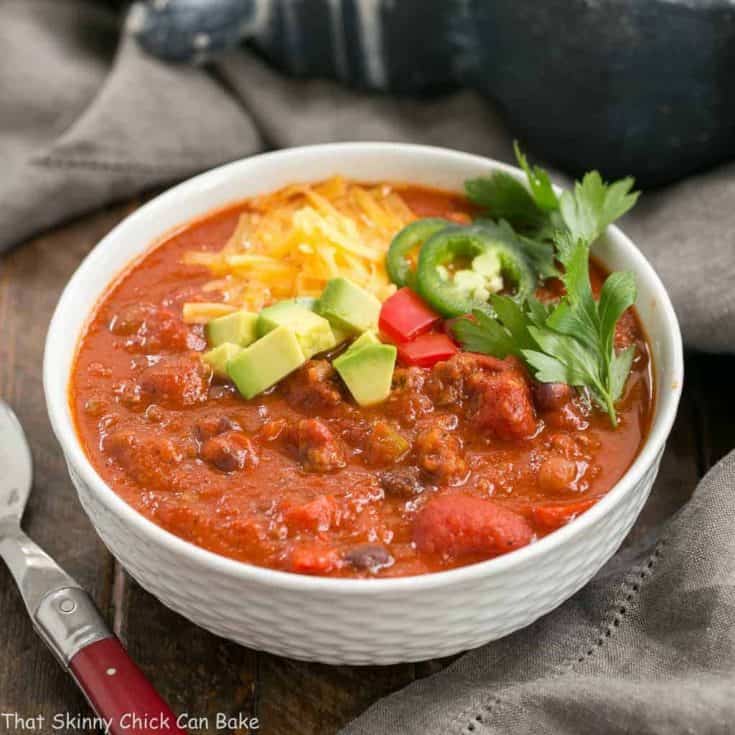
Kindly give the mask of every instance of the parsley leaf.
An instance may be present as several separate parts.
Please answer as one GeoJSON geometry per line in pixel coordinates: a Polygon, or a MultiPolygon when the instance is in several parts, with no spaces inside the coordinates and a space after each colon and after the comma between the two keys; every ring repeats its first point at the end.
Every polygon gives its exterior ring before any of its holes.
{"type": "Polygon", "coordinates": [[[502,359],[510,355],[518,357],[522,356],[510,333],[500,321],[491,317],[483,311],[475,310],[472,315],[472,319],[465,317],[458,319],[454,324],[452,328],[454,334],[467,350],[492,355],[502,359]]]}
{"type": "Polygon", "coordinates": [[[479,218],[473,222],[479,225],[488,225],[492,228],[497,228],[505,238],[516,243],[518,247],[524,254],[537,274],[542,278],[558,277],[559,273],[555,263],[554,248],[552,242],[545,242],[520,234],[515,230],[507,220],[502,219],[498,222],[489,219],[479,218]]]}
{"type": "Polygon", "coordinates": [[[635,352],[634,346],[617,353],[614,346],[615,329],[618,319],[636,300],[636,287],[633,275],[627,272],[614,272],[605,280],[597,301],[593,296],[589,271],[590,246],[611,223],[630,209],[638,199],[638,192],[632,192],[633,181],[630,177],[607,185],[596,171],[589,173],[570,190],[557,197],[546,173],[537,167],[532,168],[516,145],[516,155],[528,178],[530,190],[523,206],[528,208],[528,198],[532,201],[536,214],[543,213],[545,218],[534,237],[526,237],[535,243],[539,234],[551,232],[556,249],[556,257],[563,267],[561,277],[566,293],[555,306],[551,307],[532,299],[521,305],[504,296],[494,296],[491,301],[493,313],[474,312],[472,319],[462,318],[455,323],[454,333],[465,348],[503,358],[511,354],[521,359],[540,382],[562,382],[584,389],[598,406],[608,414],[613,425],[617,425],[615,403],[622,395],[635,352]]]}
{"type": "Polygon", "coordinates": [[[600,334],[604,336],[602,346],[603,354],[612,355],[614,347],[615,326],[618,320],[626,310],[634,304],[636,297],[636,287],[634,275],[629,272],[614,272],[608,277],[603,285],[598,303],[599,327],[600,334]]]}
{"type": "Polygon", "coordinates": [[[598,325],[597,306],[593,298],[589,276],[589,245],[582,240],[573,241],[565,237],[566,244],[562,246],[560,241],[557,257],[564,267],[564,274],[562,278],[566,292],[566,296],[551,313],[547,325],[562,333],[576,338],[590,348],[594,348],[597,338],[598,325]]]}
{"type": "MultiPolygon", "coordinates": [[[[528,328],[535,322],[513,298],[496,294],[491,296],[490,302],[496,318],[481,310],[473,310],[471,318],[464,317],[454,322],[453,332],[468,350],[492,355],[502,359],[511,354],[523,360],[523,350],[536,347],[528,328]]],[[[543,308],[536,299],[529,299],[537,305],[543,308]]],[[[544,311],[542,319],[547,318],[544,311]]]]}
{"type": "Polygon", "coordinates": [[[514,151],[519,164],[526,174],[531,192],[536,205],[545,212],[549,213],[559,209],[559,201],[547,172],[536,166],[531,167],[528,162],[526,157],[521,151],[517,141],[514,141],[514,151]]]}
{"type": "Polygon", "coordinates": [[[518,164],[526,174],[528,188],[507,172],[498,171],[489,176],[472,179],[465,182],[466,194],[471,201],[486,210],[488,215],[497,220],[506,219],[514,229],[530,237],[543,240],[548,238],[562,223],[559,212],[560,202],[547,172],[537,166],[531,166],[515,140],[514,149],[518,164]]]}
{"type": "Polygon", "coordinates": [[[587,387],[596,391],[600,391],[596,356],[588,349],[580,347],[579,343],[572,337],[556,333],[553,330],[535,327],[528,328],[541,351],[543,360],[539,358],[534,350],[527,350],[523,353],[531,366],[536,368],[542,375],[542,382],[563,382],[574,386],[587,387]],[[555,380],[548,380],[550,374],[554,376],[555,380]]]}
{"type": "Polygon", "coordinates": [[[539,230],[546,222],[546,215],[537,205],[526,187],[515,178],[506,172],[498,171],[489,176],[469,180],[465,182],[465,191],[469,200],[486,211],[493,220],[506,220],[516,231],[529,233],[539,230]]]}
{"type": "Polygon", "coordinates": [[[614,355],[610,368],[610,398],[613,403],[621,398],[632,364],[635,353],[635,346],[630,346],[619,353],[614,355]]]}
{"type": "Polygon", "coordinates": [[[541,240],[516,233],[516,237],[519,244],[532,266],[542,279],[557,277],[559,273],[555,263],[554,248],[552,244],[541,240]]]}
{"type": "Polygon", "coordinates": [[[572,237],[590,243],[602,234],[607,226],[631,209],[638,199],[639,192],[631,192],[634,182],[630,176],[606,186],[597,170],[586,174],[581,182],[575,182],[573,191],[565,191],[560,198],[560,209],[563,220],[572,237]]]}
{"type": "Polygon", "coordinates": [[[564,225],[559,210],[560,203],[547,172],[536,166],[531,166],[515,141],[514,149],[518,163],[527,175],[528,188],[507,172],[496,172],[489,176],[472,179],[465,182],[465,190],[469,200],[485,210],[487,217],[513,230],[517,241],[538,274],[543,278],[559,276],[554,257],[553,235],[564,225]]]}

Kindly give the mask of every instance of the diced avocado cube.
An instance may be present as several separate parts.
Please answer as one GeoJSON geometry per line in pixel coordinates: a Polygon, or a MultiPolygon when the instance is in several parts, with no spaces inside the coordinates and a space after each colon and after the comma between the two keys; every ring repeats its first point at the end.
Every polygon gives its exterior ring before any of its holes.
{"type": "Polygon", "coordinates": [[[296,304],[315,312],[315,307],[319,299],[312,297],[302,296],[304,297],[296,297],[279,301],[270,306],[289,304],[296,304]]]}
{"type": "MultiPolygon", "coordinates": [[[[318,299],[311,297],[296,297],[285,302],[287,303],[293,302],[302,306],[318,314],[318,299]]],[[[342,329],[334,324],[330,324],[335,338],[335,345],[341,344],[352,336],[352,332],[348,330],[342,329]]]]}
{"type": "Polygon", "coordinates": [[[219,377],[228,377],[227,368],[228,362],[232,359],[243,349],[235,344],[226,342],[206,352],[202,356],[202,360],[211,367],[215,375],[219,377]]]}
{"type": "Polygon", "coordinates": [[[286,326],[292,329],[307,359],[315,354],[334,348],[337,343],[328,320],[293,300],[276,303],[264,309],[260,313],[257,326],[258,334],[262,337],[280,326],[286,326]]]}
{"type": "Polygon", "coordinates": [[[314,312],[318,299],[313,297],[296,297],[290,300],[314,312]]]}
{"type": "Polygon", "coordinates": [[[347,386],[355,400],[361,407],[383,402],[390,393],[397,352],[396,346],[384,344],[370,344],[353,351],[349,350],[334,360],[333,365],[347,386]]]}
{"type": "Polygon", "coordinates": [[[367,331],[361,335],[348,347],[347,352],[352,352],[368,345],[382,344],[373,331],[367,331]]]}
{"type": "Polygon", "coordinates": [[[331,322],[331,327],[337,346],[353,336],[353,333],[338,326],[331,322]]]}
{"type": "Polygon", "coordinates": [[[249,399],[269,388],[303,364],[306,358],[293,330],[286,326],[279,326],[243,350],[227,363],[227,373],[242,395],[249,399]]]}
{"type": "Polygon", "coordinates": [[[309,308],[297,303],[295,299],[280,301],[262,309],[258,317],[257,330],[258,335],[261,337],[279,326],[293,326],[299,319],[303,319],[305,314],[313,313],[309,308]]]}
{"type": "Polygon", "coordinates": [[[216,347],[225,343],[231,343],[245,348],[257,339],[256,327],[258,318],[256,314],[245,311],[239,311],[214,319],[206,324],[206,334],[210,347],[216,347]]]}
{"type": "Polygon", "coordinates": [[[377,327],[381,304],[377,298],[352,282],[344,278],[336,278],[329,280],[316,307],[317,312],[329,320],[332,325],[351,334],[359,334],[377,327]]]}

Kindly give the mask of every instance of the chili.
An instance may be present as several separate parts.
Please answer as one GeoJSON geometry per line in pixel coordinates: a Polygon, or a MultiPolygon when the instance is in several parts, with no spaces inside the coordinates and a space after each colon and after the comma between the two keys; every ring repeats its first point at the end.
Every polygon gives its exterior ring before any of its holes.
{"type": "MultiPolygon", "coordinates": [[[[117,278],[93,313],[76,356],[70,384],[70,402],[80,441],[94,468],[113,491],[150,520],[191,543],[246,563],[293,572],[345,577],[403,576],[444,570],[480,561],[548,534],[602,498],[632,463],[648,431],[652,407],[649,349],[634,311],[625,312],[616,332],[616,347],[636,346],[636,359],[618,410],[622,420],[616,429],[572,390],[536,386],[518,362],[462,352],[438,330],[399,344],[402,356],[394,372],[388,400],[368,407],[357,406],[331,364],[333,353],[314,357],[271,389],[245,401],[226,378],[214,377],[200,357],[208,347],[203,327],[184,323],[181,304],[200,298],[212,301],[211,273],[185,259],[192,250],[215,252],[225,247],[242,215],[254,211],[245,201],[180,228],[117,278]]],[[[444,218],[472,209],[455,195],[413,186],[395,188],[415,215],[444,218]]],[[[598,293],[606,273],[591,261],[592,290],[598,293]]],[[[547,281],[540,296],[554,298],[547,281]]],[[[475,234],[473,242],[485,243],[488,235],[475,234]]]]}

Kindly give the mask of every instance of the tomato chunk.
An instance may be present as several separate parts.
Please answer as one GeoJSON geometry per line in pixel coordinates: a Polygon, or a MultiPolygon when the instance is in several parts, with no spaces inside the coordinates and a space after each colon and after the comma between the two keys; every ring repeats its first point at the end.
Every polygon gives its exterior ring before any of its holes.
{"type": "Polygon", "coordinates": [[[180,410],[206,401],[212,376],[210,370],[195,354],[184,354],[164,358],[142,371],[139,380],[140,391],[148,403],[156,403],[180,410]]]}
{"type": "Polygon", "coordinates": [[[427,306],[417,294],[408,287],[404,287],[399,290],[383,303],[379,319],[379,330],[389,339],[397,343],[405,342],[429,331],[434,324],[441,319],[439,315],[427,306]]]}
{"type": "Polygon", "coordinates": [[[425,334],[409,342],[398,344],[398,357],[402,363],[409,366],[426,367],[431,367],[437,363],[448,359],[458,352],[458,348],[452,340],[445,334],[425,334]]]}
{"type": "Polygon", "coordinates": [[[533,539],[534,532],[524,517],[492,501],[462,494],[438,496],[428,502],[417,516],[414,527],[413,538],[419,551],[437,553],[454,558],[469,554],[498,555],[526,545],[533,539]]]}
{"type": "Polygon", "coordinates": [[[291,532],[307,531],[316,533],[328,531],[337,512],[337,503],[332,496],[323,495],[303,504],[293,504],[288,502],[284,504],[283,513],[285,523],[291,532]]]}
{"type": "Polygon", "coordinates": [[[502,372],[496,373],[483,372],[471,375],[467,381],[469,417],[479,429],[504,440],[515,441],[531,436],[536,430],[537,423],[529,386],[522,373],[514,369],[507,369],[502,372]]]}
{"type": "Polygon", "coordinates": [[[531,517],[536,524],[545,530],[550,532],[556,530],[566,524],[591,507],[597,502],[598,498],[593,498],[572,502],[533,506],[530,511],[531,517]]]}
{"type": "Polygon", "coordinates": [[[288,568],[295,573],[308,574],[326,574],[336,567],[340,561],[336,549],[318,542],[304,542],[293,547],[289,555],[288,568]]]}

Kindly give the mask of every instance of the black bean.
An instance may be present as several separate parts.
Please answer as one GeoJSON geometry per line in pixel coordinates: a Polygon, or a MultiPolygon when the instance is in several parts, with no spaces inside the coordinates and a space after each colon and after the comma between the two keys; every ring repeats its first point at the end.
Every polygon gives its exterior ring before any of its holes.
{"type": "Polygon", "coordinates": [[[378,476],[381,485],[387,495],[395,497],[409,498],[417,495],[423,492],[424,487],[420,480],[418,467],[405,467],[394,470],[382,472],[378,476]]]}
{"type": "Polygon", "coordinates": [[[391,565],[394,560],[390,553],[382,546],[375,544],[369,544],[365,543],[354,547],[345,553],[344,559],[357,569],[375,571],[391,565]]]}
{"type": "Polygon", "coordinates": [[[568,384],[562,383],[545,383],[535,382],[533,385],[533,392],[534,402],[537,410],[541,412],[557,410],[563,406],[572,398],[573,390],[568,384]]]}

